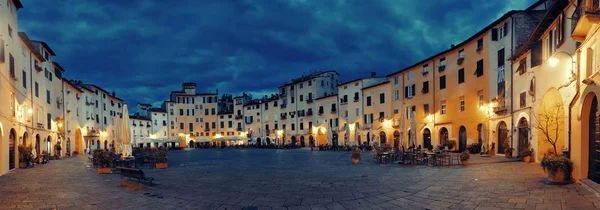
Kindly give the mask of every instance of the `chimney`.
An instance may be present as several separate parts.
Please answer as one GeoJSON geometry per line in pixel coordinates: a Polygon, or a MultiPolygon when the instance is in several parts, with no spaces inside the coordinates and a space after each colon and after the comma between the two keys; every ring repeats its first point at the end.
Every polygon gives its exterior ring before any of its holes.
{"type": "Polygon", "coordinates": [[[455,46],[456,45],[452,44],[451,43],[450,48],[454,48],[455,46]]]}
{"type": "Polygon", "coordinates": [[[376,77],[376,72],[371,72],[371,77],[374,78],[376,77]]]}

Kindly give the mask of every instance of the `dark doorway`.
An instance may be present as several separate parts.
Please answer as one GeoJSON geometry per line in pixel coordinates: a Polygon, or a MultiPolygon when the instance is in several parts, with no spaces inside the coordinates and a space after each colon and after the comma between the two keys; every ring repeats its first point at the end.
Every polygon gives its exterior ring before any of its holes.
{"type": "Polygon", "coordinates": [[[381,131],[379,135],[381,146],[385,146],[383,145],[387,144],[387,141],[385,132],[381,131]]]}
{"type": "Polygon", "coordinates": [[[459,151],[463,151],[466,150],[467,144],[467,132],[465,127],[463,126],[461,126],[459,130],[459,151]]]}
{"type": "Polygon", "coordinates": [[[510,142],[507,142],[508,132],[507,126],[505,122],[501,121],[499,125],[498,126],[497,132],[498,136],[498,143],[497,147],[498,149],[497,153],[500,154],[504,154],[505,152],[506,146],[504,146],[510,142]]]}
{"type": "Polygon", "coordinates": [[[271,144],[271,139],[270,138],[266,138],[266,144],[269,145],[271,144]]]}
{"type": "Polygon", "coordinates": [[[194,148],[194,143],[191,139],[189,142],[189,148],[194,148]]]}
{"type": "Polygon", "coordinates": [[[519,121],[518,128],[519,136],[518,138],[519,146],[518,150],[519,154],[529,148],[529,128],[527,120],[525,118],[521,118],[519,121]]]}
{"type": "Polygon", "coordinates": [[[301,147],[305,147],[305,138],[306,137],[302,136],[301,135],[300,140],[301,147]]]}
{"type": "Polygon", "coordinates": [[[9,170],[13,169],[15,168],[16,154],[15,150],[16,144],[16,133],[14,129],[12,129],[10,130],[9,139],[9,170]]]}
{"type": "Polygon", "coordinates": [[[400,143],[399,139],[400,137],[400,133],[397,131],[395,131],[393,135],[394,141],[394,146],[399,149],[400,147],[400,143]]]}
{"type": "Polygon", "coordinates": [[[431,133],[429,129],[427,128],[425,128],[423,132],[423,138],[424,144],[424,148],[431,149],[432,149],[431,138],[431,133]]]}
{"type": "Polygon", "coordinates": [[[256,140],[256,144],[257,146],[261,146],[262,144],[262,139],[261,138],[257,138],[256,140]]]}
{"type": "MultiPolygon", "coordinates": [[[[443,144],[447,143],[449,135],[447,128],[443,127],[440,131],[439,142],[440,140],[440,145],[445,145],[443,144]]],[[[450,149],[449,147],[448,149],[450,149]]]]}
{"type": "Polygon", "coordinates": [[[315,145],[314,141],[314,137],[312,136],[313,135],[309,136],[309,145],[310,147],[314,147],[315,145]]]}
{"type": "Polygon", "coordinates": [[[297,142],[296,136],[292,136],[291,138],[292,142],[292,146],[295,146],[297,142]]]}
{"type": "Polygon", "coordinates": [[[589,159],[588,178],[596,183],[600,183],[600,134],[597,132],[600,132],[600,120],[598,116],[598,101],[596,96],[593,97],[590,109],[589,118],[589,159]]]}

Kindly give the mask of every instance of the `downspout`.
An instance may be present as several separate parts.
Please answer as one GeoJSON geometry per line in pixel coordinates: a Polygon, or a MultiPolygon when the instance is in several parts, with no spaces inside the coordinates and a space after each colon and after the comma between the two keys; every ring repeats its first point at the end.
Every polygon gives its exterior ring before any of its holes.
{"type": "MultiPolygon", "coordinates": [[[[433,99],[432,102],[432,107],[430,107],[430,111],[428,112],[431,112],[431,109],[434,109],[435,111],[436,105],[435,101],[436,103],[435,95],[436,91],[435,90],[435,79],[436,81],[435,72],[435,59],[432,65],[432,91],[431,89],[433,99]]],[[[433,125],[432,129],[436,127],[436,122],[435,124],[436,115],[434,111],[433,118],[433,125]]],[[[441,144],[441,142],[437,142],[439,143],[437,144],[441,144]]],[[[430,138],[432,138],[431,137],[431,133],[430,134],[430,138]]],[[[438,137],[438,141],[439,141],[439,135],[438,137]]],[[[430,139],[430,144],[431,142],[431,140],[432,139],[430,139]]],[[[424,143],[423,141],[423,145],[424,147],[424,143]]],[[[433,145],[430,146],[433,147],[433,145]]]]}
{"type": "MultiPolygon", "coordinates": [[[[34,129],[35,131],[34,122],[33,112],[34,108],[34,103],[33,99],[34,95],[34,90],[33,90],[35,87],[33,81],[33,69],[31,66],[33,53],[30,53],[30,62],[29,60],[30,66],[30,81],[31,89],[30,87],[31,97],[31,108],[32,112],[30,118],[31,116],[31,126],[32,132],[31,136],[35,136],[33,133],[34,129]]],[[[40,152],[42,151],[38,151],[36,152],[40,152]]],[[[37,148],[38,145],[36,145],[37,148]]],[[[37,144],[37,142],[35,143],[37,144]]],[[[28,110],[27,111],[28,113],[28,110]]],[[[31,140],[31,137],[30,138],[31,140]]]]}
{"type": "MultiPolygon", "coordinates": [[[[568,156],[566,157],[570,158],[571,154],[571,143],[572,135],[571,137],[572,131],[572,110],[575,104],[578,100],[580,96],[580,69],[578,65],[575,73],[576,79],[576,86],[575,84],[576,89],[576,93],[569,105],[568,116],[568,156]]],[[[575,63],[573,58],[572,61],[572,69],[575,70],[575,63]]],[[[579,55],[580,52],[579,49],[576,55],[579,55]]]]}
{"type": "MultiPolygon", "coordinates": [[[[512,62],[510,62],[511,67],[510,70],[510,111],[511,115],[510,115],[512,127],[515,128],[514,113],[513,114],[514,107],[513,109],[514,104],[514,100],[513,87],[514,89],[513,77],[514,69],[512,69],[512,62]]],[[[515,33],[515,19],[512,15],[511,18],[511,23],[512,21],[511,28],[511,49],[510,53],[512,54],[510,56],[512,59],[513,55],[514,39],[516,38],[515,33]]],[[[514,138],[511,138],[511,145],[514,146],[514,138]]],[[[514,128],[512,132],[512,134],[514,134],[514,128]]]]}

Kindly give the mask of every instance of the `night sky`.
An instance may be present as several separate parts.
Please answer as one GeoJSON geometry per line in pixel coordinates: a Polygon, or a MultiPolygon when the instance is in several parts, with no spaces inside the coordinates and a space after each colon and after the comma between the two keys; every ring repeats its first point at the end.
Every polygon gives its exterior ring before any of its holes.
{"type": "Polygon", "coordinates": [[[532,4],[535,0],[377,0],[372,1],[354,0],[290,0],[286,1],[270,0],[142,0],[138,1],[120,0],[68,0],[54,1],[22,0],[24,8],[19,11],[19,31],[25,31],[32,39],[46,41],[57,54],[55,58],[66,70],[65,77],[95,84],[109,91],[114,91],[129,104],[140,102],[158,105],[168,99],[170,91],[180,90],[182,82],[197,82],[199,92],[213,92],[238,94],[244,91],[259,96],[277,91],[277,87],[295,77],[319,70],[336,70],[341,74],[341,82],[370,75],[373,71],[380,75],[386,75],[415,63],[466,39],[509,10],[521,10],[532,4]]]}

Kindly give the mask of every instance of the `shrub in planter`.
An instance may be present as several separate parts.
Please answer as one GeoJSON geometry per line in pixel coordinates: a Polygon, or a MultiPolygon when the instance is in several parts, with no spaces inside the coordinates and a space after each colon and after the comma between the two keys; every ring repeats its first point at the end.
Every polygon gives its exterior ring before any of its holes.
{"type": "Polygon", "coordinates": [[[569,159],[563,156],[549,156],[542,159],[541,165],[547,175],[550,182],[559,183],[563,183],[571,180],[572,178],[573,166],[573,162],[569,159]]]}
{"type": "Polygon", "coordinates": [[[443,146],[445,147],[443,148],[447,147],[450,151],[451,150],[456,146],[456,141],[454,140],[447,140],[449,141],[445,142],[443,146]]]}
{"type": "Polygon", "coordinates": [[[504,152],[505,152],[505,157],[507,158],[511,158],[514,150],[515,149],[511,147],[507,147],[504,152]]]}
{"type": "Polygon", "coordinates": [[[154,160],[156,169],[163,169],[168,167],[167,162],[167,151],[169,151],[165,148],[154,148],[152,151],[152,156],[154,160]]]}
{"type": "Polygon", "coordinates": [[[73,156],[78,156],[79,154],[79,152],[77,151],[75,151],[71,154],[73,154],[73,156]]]}
{"type": "Polygon", "coordinates": [[[18,147],[19,153],[19,168],[25,168],[28,166],[29,162],[33,161],[32,151],[32,147],[26,147],[21,145],[21,146],[18,147]]]}
{"type": "Polygon", "coordinates": [[[523,159],[523,161],[527,163],[531,162],[531,158],[533,154],[533,149],[527,149],[523,151],[519,154],[523,159]]]}
{"type": "Polygon", "coordinates": [[[354,148],[352,151],[351,157],[352,159],[353,164],[358,164],[361,155],[359,150],[357,149],[359,148],[354,148]]]}
{"type": "Polygon", "coordinates": [[[112,163],[112,161],[114,157],[114,153],[112,151],[100,150],[95,150],[93,154],[93,157],[96,165],[98,165],[98,173],[100,174],[104,174],[111,173],[111,171],[110,167],[112,163]]]}
{"type": "Polygon", "coordinates": [[[464,166],[467,166],[468,164],[468,160],[470,159],[470,155],[469,154],[466,150],[462,152],[459,156],[460,160],[461,160],[461,164],[464,166]]]}

